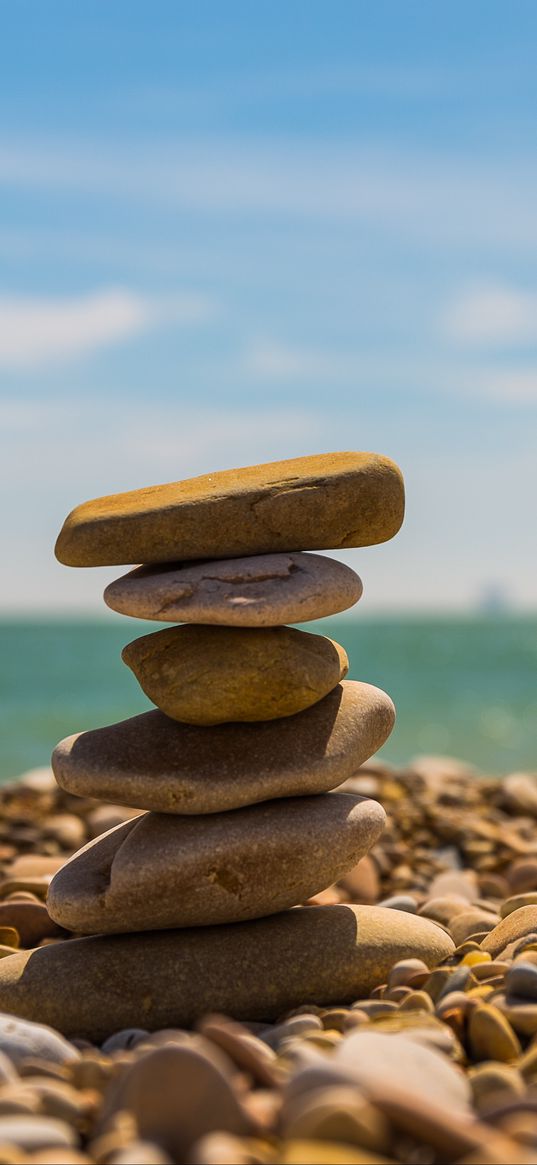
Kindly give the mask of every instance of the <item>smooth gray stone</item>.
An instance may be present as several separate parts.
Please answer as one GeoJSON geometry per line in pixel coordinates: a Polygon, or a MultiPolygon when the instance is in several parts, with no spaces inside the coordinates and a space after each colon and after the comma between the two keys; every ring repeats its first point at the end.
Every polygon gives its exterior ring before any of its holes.
{"type": "Polygon", "coordinates": [[[150,620],[245,627],[267,627],[299,623],[328,616],[346,609],[358,601],[362,593],[362,581],[350,567],[330,557],[300,552],[284,554],[256,555],[243,558],[215,560],[200,563],[142,566],[115,580],[105,588],[104,599],[109,607],[125,615],[150,620]]]}
{"type": "Polygon", "coordinates": [[[16,1018],[11,1014],[0,1014],[0,1052],[7,1056],[18,1069],[28,1058],[45,1060],[61,1065],[80,1059],[79,1052],[51,1027],[41,1023],[16,1018]]]}

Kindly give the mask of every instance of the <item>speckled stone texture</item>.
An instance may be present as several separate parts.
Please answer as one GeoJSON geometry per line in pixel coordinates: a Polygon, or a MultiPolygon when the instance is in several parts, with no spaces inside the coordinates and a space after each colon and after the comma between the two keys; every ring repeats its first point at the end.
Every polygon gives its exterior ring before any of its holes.
{"type": "Polygon", "coordinates": [[[185,817],[148,813],[115,828],[83,848],[52,879],[47,900],[48,912],[57,923],[84,934],[113,933],[242,921],[275,913],[304,901],[337,880],[364,855],[379,838],[385,823],[385,814],[378,802],[341,793],[331,793],[317,796],[276,800],[222,814],[199,817],[185,817]]]}
{"type": "Polygon", "coordinates": [[[293,715],[315,704],[332,690],[347,673],[348,659],[345,650],[329,638],[286,627],[265,628],[236,628],[184,625],[155,632],[136,639],[123,649],[122,660],[131,668],[144,692],[154,704],[173,719],[202,726],[237,721],[259,722],[293,715]]]}
{"type": "Polygon", "coordinates": [[[344,681],[322,700],[298,715],[256,724],[226,724],[205,728],[178,723],[155,710],[106,727],[68,737],[57,745],[52,758],[53,771],[60,787],[73,794],[166,813],[187,814],[209,814],[274,798],[326,792],[352,776],[363,762],[377,751],[389,736],[396,717],[392,700],[377,687],[355,681],[344,681]]]}
{"type": "Polygon", "coordinates": [[[109,607],[127,616],[164,622],[180,622],[241,627],[267,627],[298,623],[325,617],[347,609],[358,601],[362,593],[362,584],[358,575],[345,564],[326,556],[299,552],[284,554],[268,554],[196,563],[142,566],[115,580],[105,589],[104,600],[109,607]]]}
{"type": "Polygon", "coordinates": [[[365,996],[385,979],[396,961],[412,954],[433,967],[455,949],[451,938],[435,924],[417,916],[377,907],[343,905],[294,909],[262,920],[204,928],[84,938],[13,955],[0,961],[0,1010],[49,1024],[67,1036],[81,1036],[98,1043],[121,1028],[140,1027],[151,1029],[190,1025],[208,1011],[251,1020],[272,1020],[298,1004],[343,1003],[365,996]]]}
{"type": "Polygon", "coordinates": [[[171,562],[207,558],[221,558],[307,549],[331,549],[378,544],[396,535],[404,516],[404,487],[400,470],[390,459],[376,454],[360,452],[337,452],[223,471],[190,479],[95,499],[75,508],[67,518],[56,543],[56,556],[64,565],[81,566],[171,562]]]}

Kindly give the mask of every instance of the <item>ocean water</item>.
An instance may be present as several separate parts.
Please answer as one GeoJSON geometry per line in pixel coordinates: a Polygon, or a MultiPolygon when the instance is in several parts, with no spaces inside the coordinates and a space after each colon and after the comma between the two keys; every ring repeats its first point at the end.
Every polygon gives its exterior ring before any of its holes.
{"type": "MultiPolygon", "coordinates": [[[[493,774],[522,769],[537,771],[537,617],[515,617],[373,618],[353,614],[305,625],[305,629],[327,633],[345,646],[350,658],[350,676],[383,687],[393,697],[398,713],[395,730],[380,755],[400,765],[420,753],[445,753],[458,756],[493,774]]],[[[101,621],[0,622],[0,780],[7,780],[35,766],[47,764],[54,744],[66,734],[114,722],[151,707],[119,655],[122,647],[128,641],[159,626],[112,616],[101,621]]]]}

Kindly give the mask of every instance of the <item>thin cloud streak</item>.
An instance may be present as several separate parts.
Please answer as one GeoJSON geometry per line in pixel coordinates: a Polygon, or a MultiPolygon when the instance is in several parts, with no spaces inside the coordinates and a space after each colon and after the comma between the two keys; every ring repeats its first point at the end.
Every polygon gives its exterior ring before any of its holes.
{"type": "Polygon", "coordinates": [[[85,296],[60,298],[12,296],[0,296],[0,370],[32,370],[50,363],[61,363],[86,355],[104,347],[122,342],[153,328],[168,324],[191,326],[205,321],[211,315],[211,305],[203,297],[186,295],[159,299],[146,298],[124,289],[105,289],[85,296]]]}
{"type": "Polygon", "coordinates": [[[441,321],[441,326],[448,338],[463,346],[496,348],[535,345],[537,341],[537,293],[528,292],[503,284],[492,284],[463,290],[448,306],[441,321]]]}
{"type": "Polygon", "coordinates": [[[469,364],[452,353],[433,363],[428,355],[422,357],[417,353],[411,358],[398,354],[388,357],[378,354],[366,356],[357,351],[344,353],[333,350],[294,345],[273,339],[262,339],[246,345],[239,359],[240,375],[264,385],[326,384],[332,388],[369,385],[369,387],[404,392],[404,386],[410,384],[426,398],[434,393],[453,398],[471,398],[501,405],[525,406],[537,403],[537,362],[522,365],[514,360],[501,366],[493,364],[486,358],[478,363],[469,364]]]}

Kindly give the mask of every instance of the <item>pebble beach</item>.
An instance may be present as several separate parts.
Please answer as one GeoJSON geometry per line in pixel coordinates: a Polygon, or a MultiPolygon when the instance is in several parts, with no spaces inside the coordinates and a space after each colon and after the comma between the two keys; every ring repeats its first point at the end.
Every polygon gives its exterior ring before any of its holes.
{"type": "MultiPolygon", "coordinates": [[[[269,1022],[208,1013],[188,1027],[149,1031],[141,1027],[115,1031],[98,1043],[4,1014],[0,1020],[0,1163],[109,1163],[113,1165],[272,1163],[445,1162],[533,1162],[537,1151],[537,776],[519,773],[491,779],[454,758],[421,757],[401,770],[370,760],[341,789],[376,801],[385,809],[388,823],[370,851],[350,872],[307,903],[314,909],[348,903],[388,908],[411,937],[423,918],[452,940],[453,952],[431,971],[417,958],[397,960],[368,993],[339,1005],[307,1001],[269,1022]]],[[[21,950],[63,946],[75,936],[51,921],[45,902],[52,875],[78,847],[138,812],[60,791],[49,768],[30,772],[0,789],[0,952],[4,961],[21,950]]],[[[60,1005],[80,989],[76,980],[57,984],[60,1005]]]]}
{"type": "Polygon", "coordinates": [[[71,567],[144,563],[106,587],[105,603],[125,617],[176,623],[129,642],[121,654],[154,709],[126,720],[69,735],[54,748],[50,767],[30,771],[0,789],[0,1165],[28,1162],[207,1165],[345,1162],[523,1162],[537,1159],[537,1111],[533,1089],[537,1061],[537,775],[520,771],[495,779],[450,756],[419,756],[402,769],[375,757],[395,725],[395,705],[384,689],[348,676],[349,662],[344,645],[295,625],[346,610],[362,596],[362,580],[342,562],[303,551],[374,545],[396,535],[404,514],[404,484],[396,464],[375,453],[336,453],[228,471],[85,502],[67,517],[55,547],[58,560],[71,567]]]}

